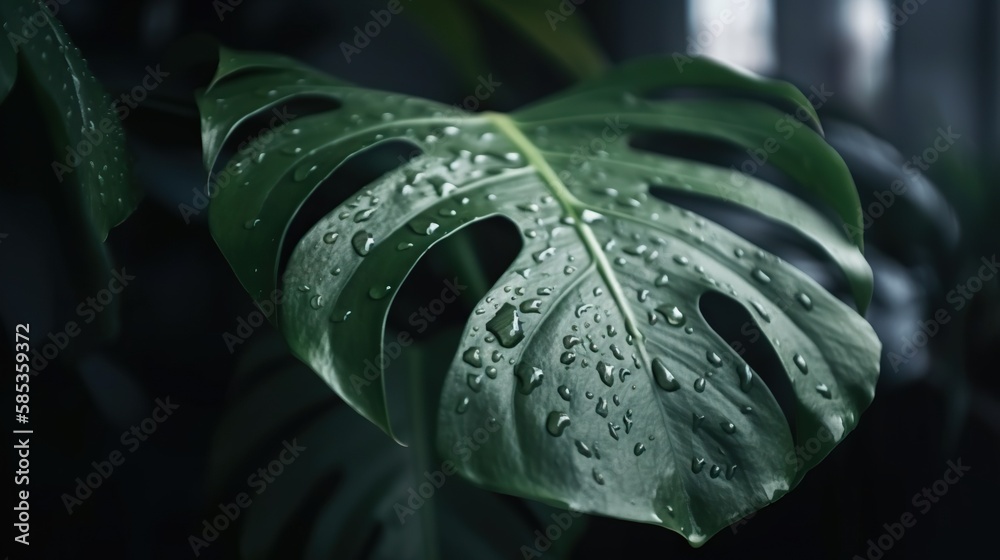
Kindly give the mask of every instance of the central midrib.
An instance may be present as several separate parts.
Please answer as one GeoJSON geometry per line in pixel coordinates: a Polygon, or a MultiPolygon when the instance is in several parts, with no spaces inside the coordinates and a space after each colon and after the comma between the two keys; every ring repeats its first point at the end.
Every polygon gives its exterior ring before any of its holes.
{"type": "Polygon", "coordinates": [[[644,337],[623,291],[614,273],[611,265],[596,238],[593,231],[581,218],[580,210],[589,209],[596,211],[575,197],[561,180],[539,150],[521,131],[511,118],[501,113],[488,112],[482,114],[488,119],[519,148],[527,160],[542,176],[553,195],[573,221],[573,226],[580,236],[588,252],[594,260],[597,271],[604,280],[616,304],[624,318],[626,330],[636,341],[643,363],[647,368],[651,368],[651,361],[646,350],[644,337]]]}

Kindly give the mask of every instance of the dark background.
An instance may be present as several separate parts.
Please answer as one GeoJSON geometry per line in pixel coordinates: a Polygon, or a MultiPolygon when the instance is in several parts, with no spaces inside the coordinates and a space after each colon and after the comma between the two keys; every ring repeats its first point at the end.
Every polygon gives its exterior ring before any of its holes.
{"type": "MultiPolygon", "coordinates": [[[[72,0],[57,14],[113,98],[134,88],[151,64],[172,73],[124,122],[144,200],[128,221],[111,232],[107,246],[113,266],[136,277],[117,299],[118,335],[105,341],[82,336],[32,380],[32,546],[28,556],[15,544],[12,558],[189,558],[188,538],[221,500],[231,500],[250,472],[276,455],[282,439],[294,437],[340,406],[311,373],[276,349],[277,335],[265,324],[231,355],[222,337],[256,310],[211,239],[203,215],[186,224],[179,210],[205,182],[193,90],[210,76],[206,35],[232,47],[289,54],[357,84],[457,103],[469,94],[476,75],[491,75],[504,84],[480,109],[508,110],[568,86],[576,79],[510,26],[469,2],[486,65],[461,73],[434,26],[402,13],[348,64],[339,47],[386,2],[244,1],[219,19],[211,1],[137,0],[129,3],[72,0]],[[121,444],[120,434],[151,414],[156,399],[168,397],[181,407],[69,516],[60,498],[121,444]],[[224,418],[256,388],[269,382],[303,387],[298,400],[259,402],[258,417],[282,422],[253,450],[231,445],[224,418]]],[[[876,294],[869,315],[886,352],[876,399],[853,434],[790,494],[697,550],[663,528],[593,517],[570,550],[571,558],[658,556],[677,558],[848,558],[860,554],[905,512],[916,512],[917,524],[884,555],[888,558],[995,557],[994,532],[1000,517],[1000,388],[997,347],[1000,342],[1000,280],[987,281],[968,306],[956,311],[946,295],[997,252],[998,164],[1000,130],[1000,5],[990,0],[933,0],[893,3],[901,11],[920,6],[886,36],[862,8],[882,2],[750,0],[771,14],[771,74],[808,88],[823,85],[837,94],[820,110],[829,138],[851,167],[866,207],[897,178],[903,179],[901,163],[930,146],[942,126],[962,136],[924,175],[866,231],[868,256],[875,272],[876,294]],[[887,361],[941,307],[953,318],[898,370],[887,361]],[[912,496],[941,478],[951,460],[972,468],[924,515],[911,502],[912,496]],[[865,45],[886,41],[886,56],[879,58],[865,45]]],[[[54,233],[59,218],[22,190],[0,197],[0,232],[30,232],[0,241],[4,337],[13,340],[12,324],[31,321],[36,342],[55,330],[82,299],[70,289],[74,274],[72,249],[54,233]]],[[[586,0],[571,17],[581,19],[611,63],[642,55],[684,52],[705,22],[692,22],[687,2],[613,2],[586,0]]],[[[297,558],[325,500],[337,500],[337,473],[316,479],[314,500],[275,518],[283,544],[270,558],[297,558]]],[[[11,157],[21,144],[45,146],[27,114],[11,114],[8,103],[0,108],[5,167],[45,164],[11,157]]],[[[733,228],[822,277],[822,268],[761,224],[738,222],[733,228]]],[[[237,558],[242,528],[229,528],[201,557],[237,558]]],[[[427,300],[439,281],[417,281],[399,307],[427,300]]],[[[464,311],[455,308],[437,325],[442,331],[461,325],[464,311]]],[[[497,557],[521,558],[519,541],[497,557]]],[[[707,3],[706,13],[737,1],[707,3]]],[[[431,259],[438,278],[451,272],[431,259]]],[[[385,534],[369,527],[371,543],[385,534]]],[[[363,519],[370,515],[361,508],[350,515],[363,519]]]]}

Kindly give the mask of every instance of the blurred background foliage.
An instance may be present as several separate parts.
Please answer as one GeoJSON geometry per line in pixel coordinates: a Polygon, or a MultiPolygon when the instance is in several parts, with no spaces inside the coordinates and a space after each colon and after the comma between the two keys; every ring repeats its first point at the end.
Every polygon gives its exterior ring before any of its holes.
{"type": "MultiPolygon", "coordinates": [[[[668,530],[601,518],[582,519],[542,557],[629,557],[651,550],[678,558],[796,557],[845,558],[860,554],[906,511],[917,512],[917,524],[885,557],[931,558],[989,550],[1000,492],[1000,383],[997,372],[1000,337],[1000,277],[988,281],[959,309],[956,293],[1000,247],[994,215],[1000,206],[1000,5],[989,0],[777,0],[603,1],[401,0],[402,11],[365,43],[357,34],[387,2],[137,0],[133,2],[70,0],[56,14],[113,100],[127,94],[157,65],[170,74],[122,119],[137,188],[145,197],[132,216],[109,234],[101,260],[136,277],[101,321],[118,321],[117,337],[87,331],[31,382],[35,430],[32,557],[184,558],[191,553],[187,540],[286,439],[300,435],[325,452],[304,453],[283,479],[200,556],[212,558],[262,557],[419,558],[426,535],[399,525],[389,505],[351,494],[352,485],[379,485],[378,469],[407,464],[406,452],[351,415],[308,369],[286,355],[266,324],[231,352],[222,336],[256,311],[208,234],[205,212],[187,215],[180,210],[204,190],[199,123],[192,93],[211,76],[215,41],[237,48],[287,54],[349,81],[461,105],[483,78],[502,83],[476,110],[509,110],[565,87],[616,62],[643,55],[709,55],[796,83],[804,92],[832,91],[818,107],[826,133],[853,172],[870,225],[865,229],[866,253],[875,273],[875,295],[868,316],[885,345],[877,398],[853,434],[791,494],[695,551],[668,530]],[[70,516],[59,498],[120,443],[119,434],[149,414],[155,398],[169,396],[182,407],[70,516]],[[959,458],[973,469],[924,515],[910,501],[959,458]],[[924,345],[920,333],[942,308],[950,318],[924,345]],[[951,130],[953,142],[929,154],[942,132],[951,130]]],[[[0,107],[4,168],[0,178],[0,316],[9,335],[15,323],[31,321],[39,344],[105,281],[85,274],[95,260],[61,205],[49,162],[59,146],[40,133],[48,109],[20,82],[0,107]]],[[[449,481],[441,498],[440,552],[455,558],[472,549],[511,559],[552,521],[534,504],[478,491],[460,481],[449,481]]],[[[795,237],[756,217],[698,200],[673,200],[706,215],[803,269],[836,294],[847,292],[828,264],[795,237]]],[[[458,272],[446,255],[462,247],[441,246],[421,262],[422,272],[397,296],[398,325],[439,288],[439,278],[458,272]]],[[[450,308],[420,342],[446,353],[478,295],[450,308]]],[[[470,240],[492,255],[482,267],[491,283],[518,249],[500,234],[470,240]]],[[[370,178],[361,164],[340,177],[360,185],[370,178]]],[[[711,148],[679,139],[674,147],[695,156],[711,148]]],[[[317,197],[317,217],[337,203],[337,196],[317,197]]],[[[738,166],[748,155],[736,153],[713,163],[738,166]]],[[[427,357],[414,348],[401,363],[418,363],[427,357]]]]}

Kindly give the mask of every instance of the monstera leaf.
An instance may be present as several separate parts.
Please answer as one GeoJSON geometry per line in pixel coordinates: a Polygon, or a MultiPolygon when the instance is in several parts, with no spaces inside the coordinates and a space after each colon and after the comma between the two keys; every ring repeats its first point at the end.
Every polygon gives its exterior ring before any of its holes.
{"type": "MultiPolygon", "coordinates": [[[[247,493],[255,504],[239,520],[240,557],[246,560],[276,558],[330,558],[412,560],[426,558],[501,560],[524,556],[524,550],[544,549],[544,558],[563,558],[586,525],[586,517],[531,502],[510,499],[463,483],[451,471],[444,473],[441,460],[433,454],[399,446],[321,386],[323,382],[289,355],[281,340],[270,333],[256,335],[254,347],[248,347],[232,383],[233,397],[218,427],[209,464],[209,513],[241,491],[247,493]],[[301,451],[285,468],[286,476],[276,477],[273,487],[247,486],[246,477],[285,448],[285,442],[301,451]],[[536,529],[556,538],[552,541],[538,539],[536,529]]],[[[394,362],[396,370],[423,361],[420,355],[432,355],[440,344],[436,339],[424,347],[413,347],[414,357],[394,362]]],[[[426,422],[417,405],[406,413],[413,424],[426,422]]]]}
{"type": "Polygon", "coordinates": [[[407,5],[446,51],[471,78],[474,86],[477,75],[485,65],[484,56],[486,37],[478,27],[474,8],[478,7],[505,22],[522,37],[533,44],[563,71],[578,78],[591,77],[605,68],[606,61],[585,23],[585,19],[576,14],[576,5],[558,0],[479,0],[470,4],[456,0],[430,0],[407,5]]]}
{"type": "Polygon", "coordinates": [[[392,436],[380,363],[386,317],[395,293],[424,253],[435,243],[480,220],[499,216],[518,227],[523,245],[509,270],[489,291],[469,319],[444,383],[438,413],[437,446],[467,479],[483,487],[581,511],[663,525],[698,545],[727,524],[785,494],[852,429],[873,397],[881,345],[864,319],[801,272],[706,219],[650,196],[657,190],[690,192],[740,205],[794,229],[821,246],[842,271],[862,312],[871,294],[871,273],[860,252],[861,240],[843,231],[861,232],[858,197],[844,163],[824,141],[811,104],[792,86],[756,77],[707,61],[641,60],[509,115],[458,113],[439,103],[353,86],[281,57],[223,51],[216,77],[200,97],[206,165],[212,169],[227,139],[245,120],[300,99],[327,99],[337,108],[301,117],[275,129],[261,149],[239,151],[228,164],[234,186],[217,190],[209,212],[212,234],[246,289],[260,301],[284,291],[277,323],[293,351],[357,411],[392,436]],[[313,190],[347,160],[393,139],[411,143],[424,153],[372,182],[315,224],[293,249],[280,287],[277,278],[282,239],[293,217],[313,190]],[[835,220],[763,180],[699,161],[638,150],[632,140],[656,132],[719,142],[768,155],[768,162],[825,205],[835,220]],[[712,329],[699,310],[699,299],[710,292],[744,307],[780,359],[781,371],[763,373],[790,386],[794,403],[784,412],[764,380],[712,329]],[[493,421],[505,427],[469,456],[451,456],[452,442],[493,421]],[[790,110],[801,125],[793,134],[776,133],[790,118],[790,110]],[[797,458],[794,447],[806,441],[813,453],[797,458]]]}
{"type": "Polygon", "coordinates": [[[123,221],[135,207],[139,197],[130,180],[125,153],[124,135],[115,107],[58,21],[44,4],[27,0],[7,0],[0,5],[6,39],[0,50],[0,102],[14,85],[19,70],[32,84],[49,120],[54,139],[55,159],[52,163],[52,172],[60,183],[69,180],[79,183],[79,189],[62,189],[63,196],[83,212],[97,241],[103,241],[111,228],[123,221]]]}
{"type": "MultiPolygon", "coordinates": [[[[44,271],[29,276],[56,274],[74,288],[70,300],[77,303],[109,285],[112,265],[102,244],[111,229],[126,219],[138,204],[139,194],[133,182],[125,149],[125,137],[115,106],[51,11],[60,9],[57,4],[25,0],[0,1],[0,14],[5,38],[0,45],[0,107],[6,116],[4,133],[11,135],[11,150],[4,156],[19,163],[11,169],[0,196],[13,192],[43,197],[56,225],[61,250],[66,269],[53,274],[53,263],[46,261],[44,271]],[[52,153],[43,165],[32,165],[36,160],[34,140],[47,127],[52,153]],[[46,122],[40,124],[26,105],[36,103],[46,122]],[[28,134],[28,142],[18,136],[28,134]],[[22,90],[30,95],[18,95],[22,90]]],[[[10,230],[11,242],[27,253],[37,253],[47,239],[31,228],[41,227],[47,217],[40,218],[22,205],[10,230]]],[[[49,309],[59,296],[45,289],[46,280],[34,283],[37,290],[13,290],[30,310],[49,309]]],[[[105,339],[117,329],[116,311],[101,312],[82,338],[91,342],[105,339]]],[[[39,328],[81,318],[70,311],[66,316],[47,316],[43,310],[36,321],[39,328]]],[[[84,344],[80,341],[74,343],[69,352],[80,351],[84,344]]],[[[117,299],[104,308],[117,309],[117,299]]],[[[18,263],[11,271],[31,264],[18,263]]]]}

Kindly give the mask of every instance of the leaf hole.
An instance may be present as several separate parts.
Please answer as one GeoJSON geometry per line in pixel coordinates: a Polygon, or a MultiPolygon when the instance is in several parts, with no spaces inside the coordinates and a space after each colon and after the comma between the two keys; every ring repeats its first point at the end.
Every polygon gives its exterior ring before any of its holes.
{"type": "MultiPolygon", "coordinates": [[[[463,330],[486,294],[502,277],[513,273],[507,271],[521,250],[521,234],[507,218],[494,217],[471,223],[433,245],[419,260],[397,292],[387,315],[384,348],[396,343],[403,332],[410,341],[392,362],[408,366],[388,371],[385,380],[391,423],[400,430],[399,436],[407,442],[410,435],[404,432],[412,422],[405,417],[412,398],[408,396],[410,382],[405,376],[422,374],[421,383],[429,384],[426,406],[430,426],[436,426],[441,388],[453,358],[460,350],[477,345],[485,346],[483,338],[490,334],[483,329],[462,338],[463,330]],[[459,287],[457,295],[451,286],[459,287]]],[[[494,312],[492,305],[483,305],[486,314],[494,312]]]]}
{"type": "Polygon", "coordinates": [[[649,191],[650,195],[674,206],[688,210],[726,228],[755,246],[788,262],[849,305],[854,305],[846,275],[821,246],[794,228],[740,204],[698,193],[686,192],[668,188],[661,188],[651,185],[649,191]]]}
{"type": "Polygon", "coordinates": [[[326,215],[355,195],[365,186],[423,153],[416,145],[399,139],[376,144],[349,157],[315,188],[308,198],[301,205],[286,232],[279,261],[278,278],[282,277],[294,248],[310,229],[326,215]]]}
{"type": "MultiPolygon", "coordinates": [[[[702,295],[699,300],[699,308],[703,317],[713,330],[749,365],[768,388],[782,410],[794,439],[796,431],[795,414],[797,403],[794,391],[782,364],[770,341],[758,323],[744,306],[730,297],[714,291],[702,295]]],[[[724,372],[735,381],[736,371],[724,372]]]]}

